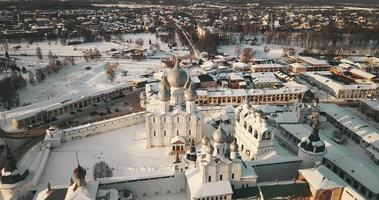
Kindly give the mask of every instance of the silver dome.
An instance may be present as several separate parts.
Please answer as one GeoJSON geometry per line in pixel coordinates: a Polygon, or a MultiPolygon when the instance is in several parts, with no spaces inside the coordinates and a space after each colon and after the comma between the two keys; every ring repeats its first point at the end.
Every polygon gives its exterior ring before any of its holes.
{"type": "Polygon", "coordinates": [[[185,70],[184,70],[180,67],[178,62],[177,61],[174,67],[174,68],[169,71],[167,77],[168,83],[169,83],[171,87],[183,87],[185,84],[187,80],[188,75],[187,74],[185,70]]]}
{"type": "Polygon", "coordinates": [[[201,142],[202,140],[202,145],[206,145],[210,144],[210,139],[205,135],[203,136],[201,142]]]}
{"type": "Polygon", "coordinates": [[[205,151],[207,154],[213,154],[214,148],[210,143],[206,148],[205,151]]]}
{"type": "Polygon", "coordinates": [[[236,142],[236,139],[234,139],[232,143],[230,145],[230,150],[233,152],[238,152],[238,146],[236,142]]]}
{"type": "Polygon", "coordinates": [[[222,128],[221,125],[220,125],[218,129],[216,129],[213,135],[213,138],[214,142],[219,143],[225,143],[227,135],[226,137],[226,134],[222,128]]]}
{"type": "Polygon", "coordinates": [[[159,87],[158,95],[158,99],[162,101],[169,101],[170,99],[170,92],[167,85],[168,84],[167,81],[166,77],[163,77],[160,82],[159,87]]]}
{"type": "Polygon", "coordinates": [[[197,95],[196,91],[193,86],[192,82],[189,77],[186,84],[185,97],[187,101],[194,101],[196,99],[197,95]]]}

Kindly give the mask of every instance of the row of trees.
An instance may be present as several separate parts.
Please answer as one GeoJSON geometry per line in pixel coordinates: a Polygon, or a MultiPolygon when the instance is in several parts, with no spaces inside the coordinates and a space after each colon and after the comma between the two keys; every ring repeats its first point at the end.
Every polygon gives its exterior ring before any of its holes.
{"type": "Polygon", "coordinates": [[[354,34],[343,34],[336,32],[301,32],[296,33],[284,31],[275,31],[271,32],[266,32],[266,42],[269,44],[273,44],[280,45],[288,47],[298,47],[310,50],[312,49],[321,52],[328,52],[336,54],[351,54],[355,53],[355,50],[360,50],[366,54],[374,55],[378,55],[379,43],[379,39],[371,38],[364,33],[354,34]]]}
{"type": "Polygon", "coordinates": [[[17,90],[24,88],[27,86],[27,82],[23,77],[20,72],[14,71],[13,71],[11,75],[0,80],[0,98],[3,105],[9,110],[12,106],[16,105],[19,106],[19,98],[17,94],[17,90]]]}

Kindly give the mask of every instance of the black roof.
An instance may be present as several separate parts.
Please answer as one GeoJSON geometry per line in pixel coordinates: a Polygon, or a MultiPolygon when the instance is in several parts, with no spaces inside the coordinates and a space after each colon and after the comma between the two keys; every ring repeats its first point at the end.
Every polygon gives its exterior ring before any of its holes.
{"type": "Polygon", "coordinates": [[[283,184],[272,185],[260,186],[260,189],[263,199],[267,199],[284,198],[282,197],[289,198],[305,197],[309,197],[312,195],[311,194],[308,183],[291,183],[293,184],[289,184],[281,185],[283,184]]]}
{"type": "Polygon", "coordinates": [[[205,82],[214,81],[214,78],[211,76],[207,74],[201,74],[203,75],[199,75],[198,77],[200,81],[201,82],[205,82]]]}
{"type": "Polygon", "coordinates": [[[260,196],[259,188],[257,187],[245,187],[247,188],[242,188],[233,190],[232,200],[233,199],[245,199],[249,198],[258,197],[260,196]]]}
{"type": "Polygon", "coordinates": [[[61,188],[59,189],[52,189],[52,190],[49,195],[45,200],[64,200],[66,196],[67,190],[67,188],[61,188]]]}

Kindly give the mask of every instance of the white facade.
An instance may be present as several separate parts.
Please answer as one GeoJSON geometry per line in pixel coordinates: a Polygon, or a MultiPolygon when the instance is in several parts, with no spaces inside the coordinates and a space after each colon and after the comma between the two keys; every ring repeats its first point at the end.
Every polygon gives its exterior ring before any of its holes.
{"type": "Polygon", "coordinates": [[[250,156],[251,159],[256,159],[261,155],[268,152],[272,151],[273,149],[272,141],[273,137],[273,133],[271,128],[268,124],[267,120],[263,117],[261,113],[250,107],[249,102],[245,102],[244,104],[236,108],[235,113],[235,136],[239,144],[241,145],[240,149],[250,156]]]}
{"type": "Polygon", "coordinates": [[[201,139],[204,121],[203,115],[196,109],[194,104],[196,97],[196,93],[192,85],[191,80],[185,71],[178,66],[178,64],[167,74],[169,75],[163,77],[159,86],[158,98],[159,104],[155,108],[153,104],[147,105],[149,111],[146,115],[145,125],[145,129],[147,141],[147,148],[156,147],[163,147],[171,145],[172,138],[179,136],[185,139],[187,143],[192,140],[195,140],[197,144],[201,139]]]}
{"type": "Polygon", "coordinates": [[[187,199],[195,200],[202,199],[232,199],[233,189],[237,189],[243,187],[255,186],[257,177],[253,168],[247,165],[243,165],[238,153],[238,146],[235,139],[230,145],[227,142],[227,136],[220,126],[213,134],[212,141],[205,136],[202,139],[202,146],[201,151],[197,151],[194,149],[187,154],[187,159],[183,159],[180,163],[191,167],[185,171],[186,179],[186,187],[187,199]],[[193,152],[197,152],[197,159],[195,160],[188,156],[193,152]]]}

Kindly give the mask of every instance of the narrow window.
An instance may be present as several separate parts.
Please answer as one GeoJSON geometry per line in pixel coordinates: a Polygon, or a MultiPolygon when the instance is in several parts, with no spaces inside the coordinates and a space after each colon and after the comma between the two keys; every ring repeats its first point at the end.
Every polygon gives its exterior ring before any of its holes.
{"type": "Polygon", "coordinates": [[[222,181],[223,177],[224,176],[220,175],[220,181],[222,181]]]}
{"type": "Polygon", "coordinates": [[[211,182],[211,176],[208,176],[208,182],[211,182]]]}

